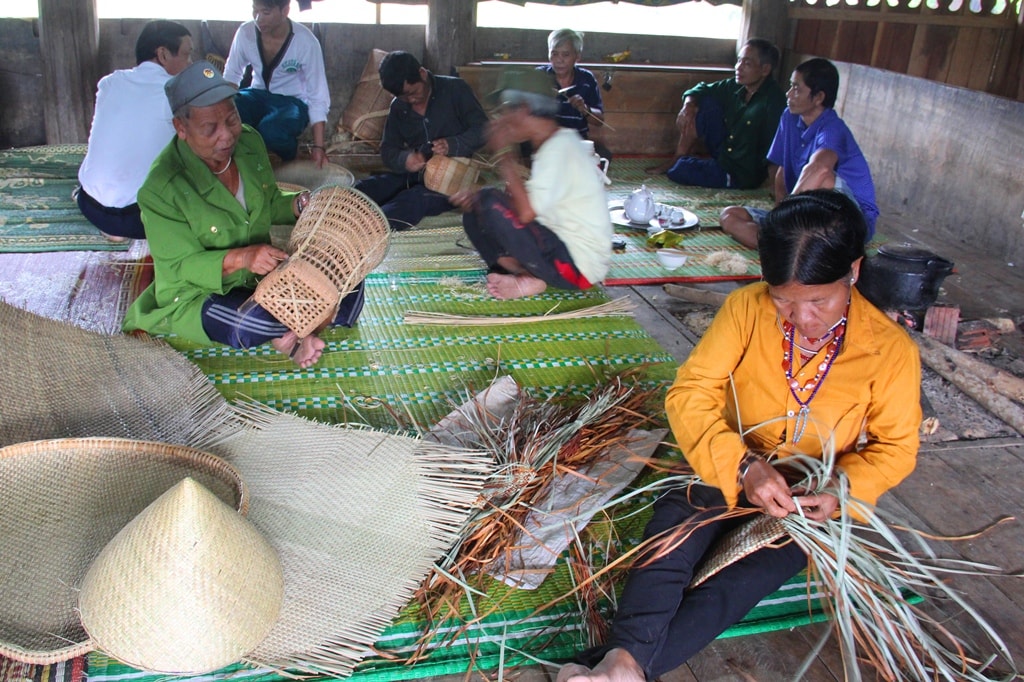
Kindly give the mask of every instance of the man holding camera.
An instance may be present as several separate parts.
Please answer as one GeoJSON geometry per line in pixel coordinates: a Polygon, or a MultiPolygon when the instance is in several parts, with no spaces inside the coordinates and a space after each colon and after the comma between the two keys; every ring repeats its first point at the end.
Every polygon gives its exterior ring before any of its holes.
{"type": "Polygon", "coordinates": [[[425,217],[436,215],[455,208],[444,194],[430,190],[423,183],[423,171],[428,160],[434,155],[470,157],[484,145],[487,116],[468,85],[459,78],[434,75],[424,68],[414,56],[404,50],[388,53],[381,63],[379,73],[382,87],[394,95],[386,121],[381,144],[381,159],[390,172],[374,175],[357,183],[355,187],[381,206],[393,230],[403,230],[412,227],[425,217]]]}

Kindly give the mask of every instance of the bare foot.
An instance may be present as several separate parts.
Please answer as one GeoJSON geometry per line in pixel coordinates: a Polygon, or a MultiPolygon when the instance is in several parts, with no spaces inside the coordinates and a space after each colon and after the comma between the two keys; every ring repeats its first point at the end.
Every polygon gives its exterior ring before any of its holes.
{"type": "Polygon", "coordinates": [[[281,353],[288,356],[300,367],[305,369],[313,365],[319,360],[326,345],[324,341],[317,336],[312,334],[300,340],[295,332],[289,330],[281,338],[272,340],[273,347],[281,353]]]}
{"type": "Polygon", "coordinates": [[[542,280],[527,274],[512,275],[508,274],[491,273],[487,277],[487,290],[495,298],[504,300],[520,298],[539,294],[546,290],[547,284],[542,280]]]}
{"type": "Polygon", "coordinates": [[[617,648],[609,650],[598,665],[591,669],[578,664],[567,664],[560,669],[557,675],[556,682],[645,682],[645,676],[642,669],[629,652],[624,649],[617,648]]]}

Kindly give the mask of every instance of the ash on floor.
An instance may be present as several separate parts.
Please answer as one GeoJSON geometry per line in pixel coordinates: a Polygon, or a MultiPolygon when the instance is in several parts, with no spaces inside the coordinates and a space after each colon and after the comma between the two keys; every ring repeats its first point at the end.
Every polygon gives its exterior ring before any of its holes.
{"type": "Polygon", "coordinates": [[[927,367],[922,367],[922,406],[925,412],[925,417],[933,416],[938,419],[938,429],[932,434],[922,434],[922,442],[935,442],[957,440],[973,440],[996,437],[1008,437],[1017,435],[1013,429],[997,418],[949,382],[927,367]]]}

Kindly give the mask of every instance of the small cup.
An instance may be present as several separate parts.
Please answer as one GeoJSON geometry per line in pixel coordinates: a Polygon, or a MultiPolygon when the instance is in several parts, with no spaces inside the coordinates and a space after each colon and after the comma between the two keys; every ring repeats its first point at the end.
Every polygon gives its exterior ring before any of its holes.
{"type": "Polygon", "coordinates": [[[669,270],[675,270],[685,264],[688,258],[687,254],[677,249],[669,248],[665,248],[656,250],[656,257],[663,267],[669,270]]]}

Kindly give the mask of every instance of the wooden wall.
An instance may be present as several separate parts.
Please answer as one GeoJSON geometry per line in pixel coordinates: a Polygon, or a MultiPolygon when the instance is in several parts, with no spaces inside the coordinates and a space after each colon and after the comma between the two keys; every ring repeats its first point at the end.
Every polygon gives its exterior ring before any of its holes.
{"type": "MultiPolygon", "coordinates": [[[[908,0],[896,0],[896,7],[884,0],[873,7],[864,2],[857,5],[807,5],[805,0],[796,0],[788,9],[789,18],[794,22],[792,48],[793,52],[820,56],[834,60],[870,66],[1024,101],[1024,77],[1021,73],[1024,49],[1024,28],[1011,3],[998,15],[970,12],[970,0],[964,0],[956,11],[948,8],[953,0],[939,0],[937,9],[931,9],[925,1],[916,8],[908,7],[908,0]]],[[[994,3],[990,0],[982,3],[988,11],[994,3]]]]}
{"type": "MultiPolygon", "coordinates": [[[[678,136],[675,126],[675,120],[681,105],[681,94],[701,81],[711,81],[731,77],[732,69],[710,67],[646,68],[616,65],[581,64],[594,72],[599,83],[607,83],[610,88],[602,91],[607,126],[603,128],[591,127],[592,137],[600,140],[616,155],[668,155],[674,150],[678,136]]],[[[480,97],[495,89],[501,64],[463,66],[458,72],[466,80],[480,97]]]]}
{"type": "MultiPolygon", "coordinates": [[[[43,71],[38,20],[0,19],[0,148],[47,143],[43,107],[43,71]]],[[[332,103],[328,124],[332,130],[348,101],[372,49],[407,50],[422,58],[425,47],[425,27],[414,25],[356,25],[331,23],[310,25],[323,47],[332,103]]],[[[736,42],[729,40],[591,33],[586,36],[584,51],[586,61],[601,62],[603,56],[629,47],[632,53],[631,63],[708,64],[733,64],[736,42]]],[[[476,60],[490,60],[505,54],[515,60],[546,61],[546,30],[480,29],[474,43],[476,60]]],[[[117,69],[134,67],[134,45],[145,19],[100,20],[99,51],[95,73],[102,75],[117,69]]],[[[229,49],[232,37],[240,22],[230,21],[209,22],[205,32],[200,21],[182,21],[193,35],[197,59],[216,46],[224,55],[229,49]]],[[[676,98],[681,93],[669,93],[676,98]]]]}
{"type": "Polygon", "coordinates": [[[1021,165],[1024,158],[1024,103],[865,66],[839,63],[841,88],[836,110],[853,132],[870,165],[882,213],[879,224],[883,233],[886,219],[899,219],[924,235],[935,231],[952,242],[968,244],[1017,267],[1024,267],[1024,184],[1021,165]]]}

